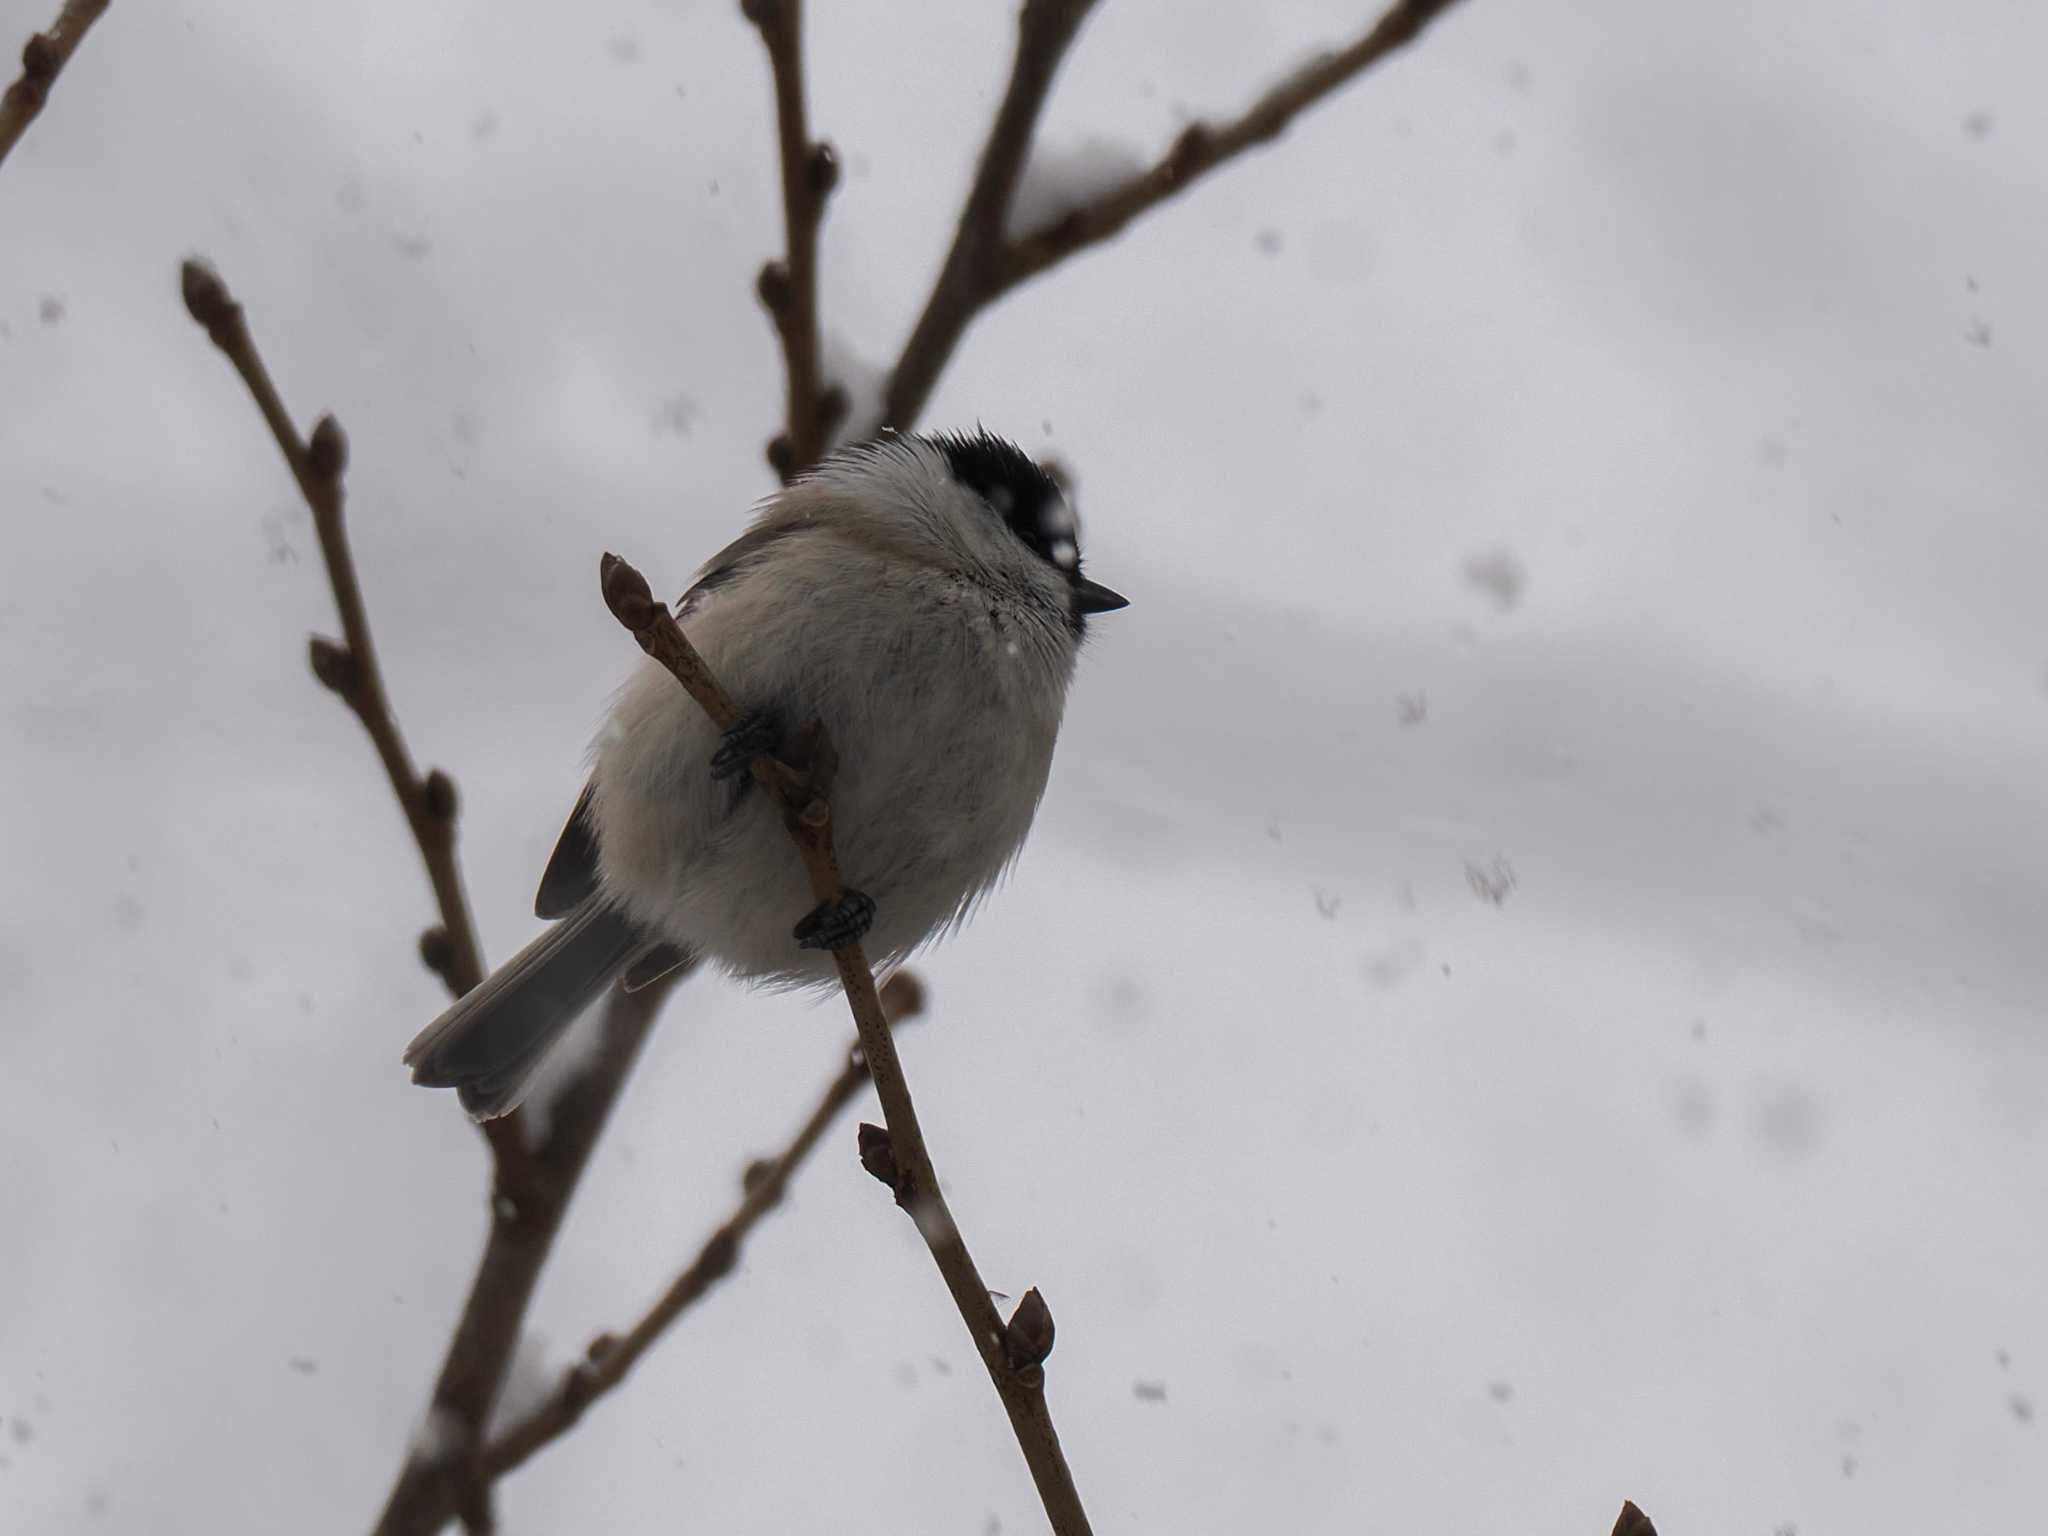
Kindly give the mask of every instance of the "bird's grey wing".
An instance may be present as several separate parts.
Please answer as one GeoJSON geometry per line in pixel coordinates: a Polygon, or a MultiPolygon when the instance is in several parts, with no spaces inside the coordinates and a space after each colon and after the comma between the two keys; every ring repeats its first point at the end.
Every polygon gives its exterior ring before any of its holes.
{"type": "Polygon", "coordinates": [[[598,845],[593,800],[593,785],[587,782],[544,870],[535,901],[535,915],[544,919],[556,919],[568,916],[598,891],[599,882],[598,845]]]}

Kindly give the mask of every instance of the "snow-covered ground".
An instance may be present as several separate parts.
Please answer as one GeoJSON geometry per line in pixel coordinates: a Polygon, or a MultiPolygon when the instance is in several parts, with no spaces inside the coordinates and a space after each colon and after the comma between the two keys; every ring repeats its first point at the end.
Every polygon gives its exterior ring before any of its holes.
{"type": "MultiPolygon", "coordinates": [[[[1096,628],[1037,835],[1011,885],[924,967],[934,999],[907,1058],[955,1206],[992,1286],[1044,1289],[1059,1319],[1052,1402],[1098,1530],[1603,1532],[1625,1494],[1674,1532],[1906,1533],[2026,1528],[2048,1508],[2048,460],[2045,12],[1991,0],[1785,5],[1469,0],[1411,53],[1128,235],[1021,291],[972,331],[926,420],[1007,430],[1076,474],[1093,570],[1134,602],[1096,628]]],[[[780,241],[765,63],[732,4],[276,6],[214,2],[110,10],[0,179],[0,1528],[172,1533],[364,1529],[411,1437],[484,1223],[483,1148],[446,1099],[410,1088],[396,1055],[441,999],[412,952],[431,905],[358,725],[306,676],[304,635],[334,627],[308,520],[239,386],[176,302],[178,260],[207,253],[241,297],[293,408],[347,423],[354,541],[406,731],[462,785],[466,866],[489,953],[508,954],[627,643],[594,598],[596,552],[614,546],[675,589],[762,495],[782,376],[751,282],[780,241]]],[[[503,1530],[1030,1532],[1041,1520],[1007,1428],[914,1233],[855,1164],[849,1119],[722,1287],[577,1432],[503,1487],[503,1530]]],[[[836,1068],[842,1009],[699,982],[673,1005],[596,1160],[536,1306],[531,1361],[566,1358],[650,1300],[836,1068]]],[[[847,167],[823,245],[826,321],[844,355],[884,362],[928,284],[1007,60],[1010,7],[812,7],[813,117],[847,167]]],[[[1047,196],[1121,153],[1148,154],[1356,26],[1360,6],[1198,7],[1116,0],[1084,30],[1050,110],[1047,196]]],[[[3,0],[0,37],[48,23],[55,0],[3,0]]]]}

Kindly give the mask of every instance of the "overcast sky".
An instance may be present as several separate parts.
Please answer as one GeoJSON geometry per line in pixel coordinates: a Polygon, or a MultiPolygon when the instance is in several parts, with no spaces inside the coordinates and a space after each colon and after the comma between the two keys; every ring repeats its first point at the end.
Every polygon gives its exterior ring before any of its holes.
{"type": "MultiPolygon", "coordinates": [[[[992,1287],[1042,1286],[1059,1320],[1051,1403],[1098,1531],[1603,1533],[1627,1495],[1672,1531],[1799,1536],[2023,1528],[2048,1506],[2048,804],[2048,299],[2046,10],[2019,0],[1466,1],[1418,46],[1125,236],[1019,291],[969,333],[925,420],[1005,431],[1074,474],[1092,571],[1134,601],[1094,630],[1034,839],[1010,885],[922,965],[934,998],[906,1059],[954,1207],[992,1287]]],[[[397,1053],[442,1002],[413,945],[433,913],[416,856],[358,724],[305,674],[305,635],[335,628],[309,520],[241,387],[177,303],[177,263],[203,252],[234,287],[293,411],[347,424],[353,539],[398,710],[416,754],[460,781],[464,866],[491,957],[531,936],[530,894],[630,645],[595,600],[596,554],[616,547],[674,591],[762,497],[782,375],[752,279],[781,242],[766,63],[733,3],[275,5],[116,4],[0,173],[0,1328],[0,1526],[170,1535],[366,1529],[406,1449],[483,1232],[484,1148],[447,1099],[409,1086],[397,1053]]],[[[855,1162],[849,1117],[722,1287],[582,1426],[501,1488],[502,1530],[763,1533],[871,1528],[991,1536],[1043,1527],[1014,1443],[920,1243],[855,1162]]],[[[844,1008],[698,980],[673,1003],[595,1160],[534,1309],[529,1361],[560,1363],[653,1298],[836,1069],[844,1008]]],[[[928,288],[1008,61],[1010,5],[814,5],[812,119],[846,166],[823,236],[823,310],[841,363],[885,368],[928,288]]],[[[1061,75],[1044,134],[1070,165],[1137,160],[1362,24],[1360,7],[1104,1],[1061,75]]],[[[49,23],[56,0],[0,0],[0,42],[49,23]]]]}

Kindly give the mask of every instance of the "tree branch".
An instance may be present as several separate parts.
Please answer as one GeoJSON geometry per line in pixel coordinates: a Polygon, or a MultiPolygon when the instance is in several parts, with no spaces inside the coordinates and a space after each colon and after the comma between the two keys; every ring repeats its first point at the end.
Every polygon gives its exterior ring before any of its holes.
{"type": "MultiPolygon", "coordinates": [[[[503,1383],[532,1291],[588,1157],[667,989],[613,996],[604,1018],[605,1044],[585,1073],[559,1100],[547,1142],[528,1148],[524,1117],[516,1113],[482,1126],[493,1153],[492,1224],[477,1271],[434,1387],[429,1415],[444,1428],[445,1455],[408,1463],[393,1492],[379,1531],[432,1531],[459,1513],[473,1531],[489,1528],[488,1487],[479,1463],[483,1433],[503,1383]]],[[[419,775],[400,732],[379,665],[343,519],[346,437],[332,415],[321,418],[309,440],[302,440],[254,344],[242,310],[210,267],[188,260],[181,275],[185,305],[242,377],[311,509],[344,634],[342,643],[315,636],[309,654],[316,677],[352,709],[372,739],[426,865],[443,921],[421,935],[421,956],[458,997],[481,981],[483,965],[454,850],[457,796],[452,779],[440,769],[419,775]]]]}
{"type": "MultiPolygon", "coordinates": [[[[309,440],[302,440],[256,347],[242,309],[210,266],[194,258],[181,267],[181,287],[186,308],[241,376],[288,465],[311,512],[343,632],[341,643],[316,635],[309,643],[309,660],[316,679],[349,706],[370,737],[417,845],[442,921],[420,935],[420,958],[458,998],[483,980],[484,966],[456,855],[457,790],[451,776],[437,767],[423,776],[416,769],[397,722],[373,642],[364,598],[345,531],[343,478],[348,456],[347,437],[332,414],[320,417],[309,440]]],[[[500,1183],[514,1183],[526,1157],[523,1131],[511,1116],[484,1126],[498,1162],[500,1183]]]]}
{"type": "Polygon", "coordinates": [[[378,1536],[423,1536],[480,1503],[488,1482],[482,1434],[497,1400],[535,1286],[592,1151],[677,974],[638,992],[612,989],[603,1008],[600,1049],[579,1076],[560,1090],[553,1101],[549,1138],[536,1149],[524,1193],[512,1198],[501,1191],[493,1201],[493,1217],[483,1256],[432,1396],[429,1422],[437,1429],[406,1463],[376,1527],[378,1536]]]}
{"type": "Polygon", "coordinates": [[[1190,125],[1158,164],[1105,194],[1071,210],[1006,246],[997,279],[998,294],[1044,271],[1081,250],[1113,238],[1132,221],[1244,151],[1277,138],[1303,112],[1414,39],[1456,0],[1399,0],[1362,37],[1343,49],[1323,54],[1270,88],[1244,115],[1228,123],[1190,125]]]}
{"type": "Polygon", "coordinates": [[[1019,18],[1017,47],[1010,78],[962,212],[955,236],[931,295],[892,372],[885,395],[883,425],[905,429],[916,419],[970,322],[1001,290],[997,282],[1005,250],[1005,219],[1031,148],[1039,117],[1061,60],[1096,0],[1025,0],[1019,18]]]}
{"type": "MultiPolygon", "coordinates": [[[[493,1479],[515,1469],[551,1441],[572,1430],[592,1403],[614,1389],[679,1316],[736,1267],[746,1239],[759,1220],[781,1203],[791,1179],[833,1121],[870,1081],[865,1060],[857,1043],[799,1131],[780,1155],[747,1168],[742,1201],[648,1312],[621,1338],[607,1333],[592,1341],[582,1362],[565,1372],[561,1382],[543,1403],[491,1442],[484,1456],[484,1471],[493,1479]]],[[[908,972],[898,972],[880,990],[892,1028],[921,1013],[924,1003],[923,986],[908,972]]]]}
{"type": "Polygon", "coordinates": [[[353,711],[371,738],[427,869],[442,923],[422,936],[421,957],[457,997],[478,984],[485,972],[455,853],[456,790],[452,779],[438,767],[423,776],[416,769],[395,718],[371,634],[365,603],[346,535],[343,514],[347,439],[333,415],[321,416],[309,441],[302,441],[255,346],[241,308],[212,269],[199,260],[187,260],[182,269],[182,290],[187,309],[231,362],[253,396],[310,509],[342,626],[342,643],[315,636],[308,647],[315,677],[353,711]]]}
{"type": "Polygon", "coordinates": [[[801,43],[802,0],[742,0],[742,11],[761,33],[774,80],[787,251],[786,260],[765,263],[756,290],[775,323],[785,358],[788,378],[786,429],[768,444],[768,459],[785,483],[818,460],[847,411],[845,391],[822,380],[817,291],[819,230],[827,198],[838,180],[838,161],[829,144],[809,139],[801,43]]]}
{"type": "MultiPolygon", "coordinates": [[[[1045,1401],[1043,1363],[1053,1344],[1052,1316],[1034,1288],[1006,1326],[997,1312],[942,1194],[873,978],[860,943],[852,942],[832,951],[888,1128],[862,1127],[861,1161],[889,1185],[924,1237],[1004,1406],[1056,1536],[1086,1536],[1090,1529],[1045,1401]]],[[[794,765],[760,753],[749,764],[755,780],[776,799],[820,905],[836,904],[844,893],[833,844],[829,794],[838,759],[820,721],[812,721],[801,733],[794,765]]],[[[607,553],[600,569],[606,605],[649,655],[664,665],[716,723],[726,727],[736,718],[736,709],[665,605],[655,602],[645,578],[623,559],[607,553]]]]}
{"type": "Polygon", "coordinates": [[[1158,164],[1018,238],[1008,235],[1004,222],[1032,145],[1035,125],[1054,71],[1093,0],[1026,0],[1012,77],[941,275],[895,366],[887,392],[883,426],[907,427],[920,413],[958,342],[981,311],[1022,283],[1088,247],[1111,239],[1134,220],[1242,152],[1279,136],[1298,115],[1412,40],[1456,0],[1398,0],[1364,35],[1344,49],[1324,55],[1272,86],[1245,115],[1225,124],[1191,124],[1158,164]]]}
{"type": "Polygon", "coordinates": [[[66,0],[56,20],[47,32],[32,34],[22,50],[22,73],[0,98],[0,163],[4,160],[45,104],[52,84],[92,24],[107,10],[108,0],[66,0]]]}

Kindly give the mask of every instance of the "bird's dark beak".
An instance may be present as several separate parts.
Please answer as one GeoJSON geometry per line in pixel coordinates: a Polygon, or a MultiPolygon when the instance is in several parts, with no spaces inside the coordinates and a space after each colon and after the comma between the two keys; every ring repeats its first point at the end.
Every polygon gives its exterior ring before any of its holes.
{"type": "Polygon", "coordinates": [[[1088,615],[1117,610],[1128,606],[1129,600],[1111,589],[1086,578],[1077,578],[1073,583],[1074,607],[1079,614],[1088,615]]]}

